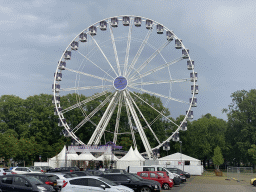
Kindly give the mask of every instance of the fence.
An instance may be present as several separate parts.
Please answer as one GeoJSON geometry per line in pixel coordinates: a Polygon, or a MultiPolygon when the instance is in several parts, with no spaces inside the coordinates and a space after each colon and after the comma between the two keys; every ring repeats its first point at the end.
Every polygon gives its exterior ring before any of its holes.
{"type": "Polygon", "coordinates": [[[229,179],[233,179],[239,181],[250,180],[253,176],[253,168],[251,167],[236,167],[228,166],[227,169],[227,178],[229,179]]]}

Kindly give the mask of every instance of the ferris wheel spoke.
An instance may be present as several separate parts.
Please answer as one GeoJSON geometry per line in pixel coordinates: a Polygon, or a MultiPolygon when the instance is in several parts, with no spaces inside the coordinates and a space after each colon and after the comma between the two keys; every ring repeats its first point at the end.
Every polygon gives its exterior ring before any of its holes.
{"type": "Polygon", "coordinates": [[[79,74],[92,77],[98,79],[110,82],[111,82],[112,84],[113,80],[111,80],[104,78],[94,75],[90,74],[75,70],[67,68],[64,69],[78,74],[79,74]]]}
{"type": "Polygon", "coordinates": [[[107,58],[103,51],[100,47],[95,39],[91,36],[91,37],[98,48],[108,63],[113,71],[116,75],[117,77],[118,75],[113,67],[107,58]]]}
{"type": "Polygon", "coordinates": [[[191,104],[188,102],[180,100],[167,96],[160,94],[150,91],[140,88],[135,87],[133,86],[129,86],[129,87],[137,90],[140,91],[147,93],[152,94],[156,96],[157,96],[168,99],[168,100],[172,100],[178,102],[187,104],[191,104]]]}
{"type": "Polygon", "coordinates": [[[118,131],[119,127],[120,117],[122,106],[122,93],[119,98],[118,108],[116,121],[114,134],[113,143],[116,144],[117,140],[118,131]]]}
{"type": "Polygon", "coordinates": [[[106,85],[102,86],[103,85],[99,86],[93,86],[79,87],[65,88],[61,88],[60,91],[68,91],[81,90],[94,89],[109,88],[114,86],[112,85],[106,85]]]}
{"type": "Polygon", "coordinates": [[[169,80],[153,81],[145,82],[131,83],[128,85],[133,86],[137,86],[146,85],[150,85],[157,84],[155,85],[159,84],[172,83],[178,83],[190,81],[192,79],[171,79],[173,80],[169,80]]]}
{"type": "Polygon", "coordinates": [[[135,77],[135,76],[129,80],[132,82],[147,76],[152,74],[167,67],[176,63],[182,60],[183,60],[182,56],[181,58],[175,59],[174,61],[166,63],[160,66],[150,70],[142,74],[135,77]]]}
{"type": "Polygon", "coordinates": [[[159,144],[161,143],[156,135],[149,124],[145,118],[143,114],[137,105],[132,97],[131,97],[129,92],[127,90],[127,93],[130,99],[133,103],[136,108],[141,116],[145,122],[147,126],[150,130],[159,144]]]}
{"type": "Polygon", "coordinates": [[[111,99],[111,100],[101,119],[98,124],[88,143],[86,144],[88,145],[92,145],[98,135],[99,135],[103,124],[106,120],[112,108],[115,103],[114,102],[116,97],[118,93],[118,91],[116,91],[111,99]]]}
{"type": "Polygon", "coordinates": [[[128,119],[128,123],[130,127],[132,138],[134,146],[134,147],[138,146],[136,144],[136,141],[133,128],[131,117],[129,110],[129,108],[127,102],[125,102],[125,105],[128,119]]]}
{"type": "Polygon", "coordinates": [[[127,42],[126,54],[125,58],[124,69],[124,73],[123,71],[124,76],[126,76],[127,70],[128,61],[129,57],[130,47],[131,40],[132,30],[133,23],[132,20],[131,20],[129,28],[129,30],[127,42]]]}
{"type": "Polygon", "coordinates": [[[140,66],[136,71],[136,72],[133,73],[131,78],[129,79],[133,79],[135,77],[136,73],[138,73],[146,67],[150,62],[151,61],[167,46],[170,42],[171,41],[168,41],[166,42],[157,50],[140,66]]]}
{"type": "Polygon", "coordinates": [[[87,57],[77,50],[78,53],[90,62],[95,66],[98,68],[107,75],[113,79],[114,79],[110,74],[105,71],[92,61],[87,57]]]}
{"type": "Polygon", "coordinates": [[[85,117],[85,119],[80,122],[80,123],[71,131],[75,133],[76,132],[86,123],[89,121],[90,121],[91,118],[101,109],[106,105],[106,103],[110,101],[110,97],[114,94],[112,94],[108,96],[104,101],[100,103],[100,105],[93,110],[89,115],[85,117]]]}
{"type": "Polygon", "coordinates": [[[113,33],[112,27],[110,27],[110,31],[112,43],[115,56],[117,66],[119,77],[121,75],[121,71],[119,61],[117,52],[116,48],[115,41],[113,33]]]}
{"type": "Polygon", "coordinates": [[[102,127],[100,128],[99,133],[96,137],[95,142],[94,140],[94,145],[98,145],[99,144],[104,132],[105,132],[107,125],[108,125],[111,118],[114,112],[118,102],[117,103],[118,99],[118,96],[119,98],[120,97],[120,93],[119,92],[119,96],[118,95],[115,99],[114,97],[114,102],[112,106],[111,107],[111,108],[106,117],[104,120],[103,124],[102,122],[102,127]]]}
{"type": "Polygon", "coordinates": [[[176,123],[166,116],[161,112],[156,109],[151,105],[136,94],[134,92],[128,91],[137,97],[139,99],[150,107],[157,112],[167,119],[169,121],[178,127],[179,127],[176,123]]]}
{"type": "Polygon", "coordinates": [[[152,29],[150,30],[149,30],[140,47],[133,60],[131,63],[131,65],[129,65],[127,76],[127,78],[130,74],[139,57],[141,54],[141,53],[143,50],[149,38],[152,33],[152,29]]]}
{"type": "Polygon", "coordinates": [[[140,122],[135,109],[134,108],[132,103],[128,98],[126,93],[126,89],[125,91],[123,91],[124,96],[130,111],[134,120],[136,126],[140,135],[141,139],[143,143],[149,158],[150,158],[150,160],[153,155],[153,153],[150,145],[144,131],[142,127],[141,122],[140,122]]]}
{"type": "Polygon", "coordinates": [[[106,91],[104,91],[100,93],[98,93],[82,101],[67,108],[62,110],[62,112],[61,110],[62,114],[66,113],[67,112],[83,105],[98,98],[107,94],[108,93],[109,93],[107,89],[106,91]]]}

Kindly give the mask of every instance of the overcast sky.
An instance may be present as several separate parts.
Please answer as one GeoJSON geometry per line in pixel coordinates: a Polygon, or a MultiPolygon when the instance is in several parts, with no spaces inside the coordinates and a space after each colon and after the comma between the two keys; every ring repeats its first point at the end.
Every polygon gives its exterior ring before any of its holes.
{"type": "Polygon", "coordinates": [[[0,40],[0,61],[1,65],[0,76],[1,95],[12,94],[23,98],[42,93],[52,94],[51,86],[53,82],[53,74],[56,70],[57,62],[68,45],[77,34],[94,23],[106,18],[121,15],[137,15],[152,19],[164,25],[175,32],[189,50],[191,58],[195,61],[195,71],[198,72],[199,81],[198,107],[194,110],[195,120],[208,112],[219,118],[227,119],[226,114],[222,114],[221,110],[228,107],[231,102],[231,94],[238,90],[249,90],[255,88],[255,76],[256,66],[255,62],[256,26],[255,1],[217,0],[195,0],[191,1],[179,0],[175,1],[171,0],[89,0],[74,1],[34,0],[28,1],[17,0],[2,1],[0,5],[0,29],[1,33],[0,40]]]}

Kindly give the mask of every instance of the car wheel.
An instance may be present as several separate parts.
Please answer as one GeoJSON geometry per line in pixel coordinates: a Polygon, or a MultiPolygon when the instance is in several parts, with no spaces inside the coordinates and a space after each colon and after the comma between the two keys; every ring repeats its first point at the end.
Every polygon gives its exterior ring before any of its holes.
{"type": "Polygon", "coordinates": [[[253,185],[256,186],[256,179],[254,182],[253,180],[253,185]]]}
{"type": "Polygon", "coordinates": [[[151,192],[150,188],[146,187],[142,187],[140,191],[141,192],[151,192]]]}
{"type": "Polygon", "coordinates": [[[162,186],[162,187],[164,190],[168,190],[169,189],[169,185],[166,183],[165,182],[162,186]]]}

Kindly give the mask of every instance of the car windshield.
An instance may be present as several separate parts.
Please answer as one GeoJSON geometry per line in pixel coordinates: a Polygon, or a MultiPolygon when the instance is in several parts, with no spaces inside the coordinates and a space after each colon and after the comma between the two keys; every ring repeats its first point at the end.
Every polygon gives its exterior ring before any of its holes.
{"type": "Polygon", "coordinates": [[[145,180],[139,176],[135,174],[132,174],[132,175],[140,180],[145,180]]]}
{"type": "Polygon", "coordinates": [[[113,186],[117,186],[117,184],[112,181],[109,180],[105,178],[102,177],[98,179],[104,182],[109,185],[113,186]]]}
{"type": "Polygon", "coordinates": [[[55,182],[58,178],[58,177],[54,175],[49,175],[51,176],[47,176],[49,180],[50,181],[55,182]]]}
{"type": "Polygon", "coordinates": [[[2,169],[6,172],[10,172],[10,170],[6,169],[2,169]]]}
{"type": "Polygon", "coordinates": [[[130,177],[128,178],[131,179],[133,181],[140,181],[142,180],[136,177],[137,176],[131,175],[130,174],[126,176],[130,177]]]}
{"type": "Polygon", "coordinates": [[[45,184],[43,182],[36,178],[32,176],[26,176],[26,178],[33,184],[38,185],[45,184]]]}

